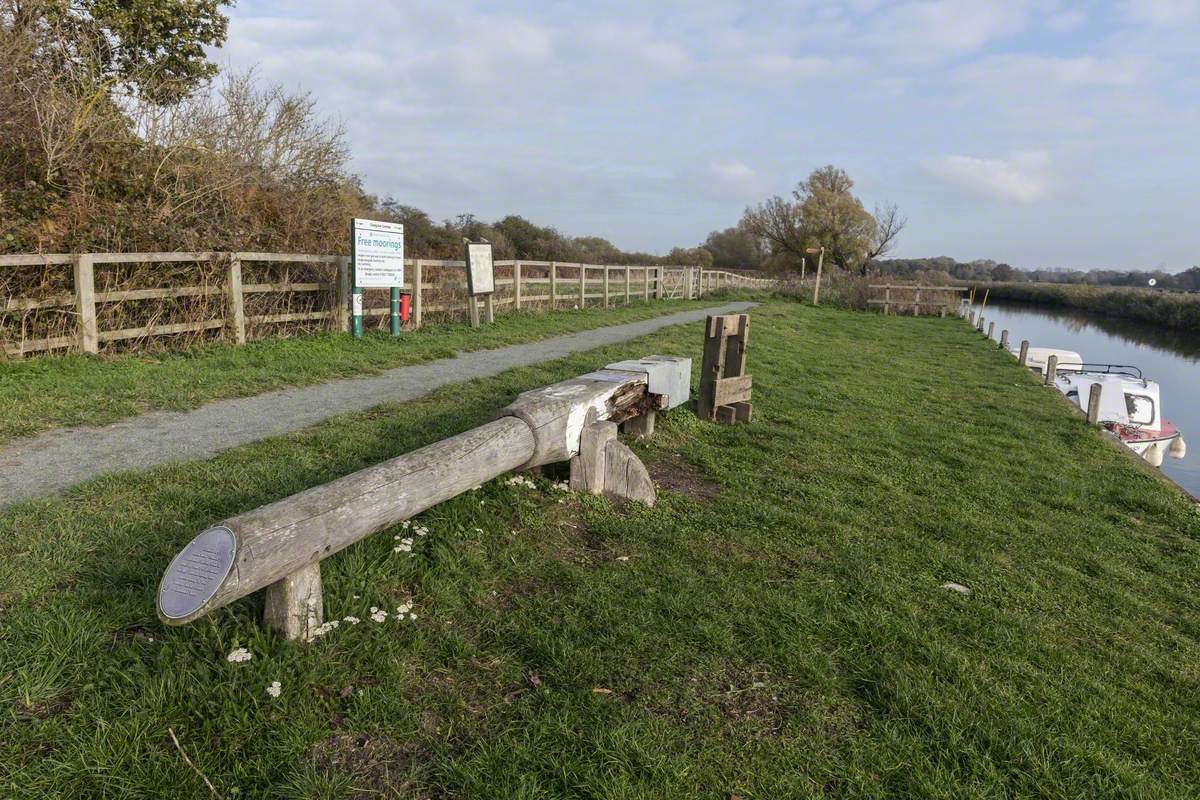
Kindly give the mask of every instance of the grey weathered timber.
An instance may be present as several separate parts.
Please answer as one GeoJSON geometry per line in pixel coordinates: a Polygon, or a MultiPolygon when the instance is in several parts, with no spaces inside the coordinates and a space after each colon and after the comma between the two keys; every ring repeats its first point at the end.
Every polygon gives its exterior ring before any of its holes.
{"type": "Polygon", "coordinates": [[[558,298],[557,291],[557,262],[551,262],[549,270],[549,286],[550,306],[551,310],[555,309],[558,298]]]}
{"type": "Polygon", "coordinates": [[[423,293],[422,289],[423,281],[423,261],[419,259],[414,262],[413,271],[412,319],[414,327],[419,329],[423,323],[423,293]]]}
{"type": "Polygon", "coordinates": [[[242,281],[241,259],[231,258],[228,265],[226,292],[228,323],[234,340],[236,344],[242,345],[246,343],[246,321],[244,311],[244,303],[242,281]]]}
{"type": "Polygon", "coordinates": [[[74,284],[79,346],[84,353],[98,353],[98,335],[97,328],[93,257],[89,254],[80,254],[74,260],[74,284]]]}
{"type": "Polygon", "coordinates": [[[624,423],[622,427],[624,432],[629,435],[639,438],[646,438],[654,434],[656,411],[650,410],[645,413],[629,420],[624,423]]]}
{"type": "MultiPolygon", "coordinates": [[[[335,323],[338,331],[350,333],[352,320],[350,305],[352,293],[349,257],[339,257],[337,264],[337,283],[335,289],[335,323]]],[[[414,290],[413,301],[416,301],[418,290],[414,290]]],[[[419,269],[417,280],[419,284],[419,269]]]]}
{"type": "Polygon", "coordinates": [[[1028,366],[1028,354],[1030,343],[1028,340],[1022,340],[1018,357],[1018,362],[1020,366],[1028,366]]]}
{"type": "MultiPolygon", "coordinates": [[[[618,423],[658,408],[685,403],[688,397],[670,398],[649,392],[650,372],[622,369],[620,364],[519,395],[494,422],[223,521],[200,533],[168,567],[160,584],[157,603],[160,618],[170,624],[183,624],[259,589],[270,587],[264,619],[293,639],[306,639],[321,621],[319,562],[361,539],[415,515],[505,472],[572,459],[572,487],[654,503],[654,490],[644,467],[632,452],[615,440],[618,423]]],[[[690,360],[658,356],[648,361],[689,375],[690,360]]]]}
{"type": "Polygon", "coordinates": [[[1052,354],[1048,356],[1046,366],[1045,383],[1048,385],[1054,385],[1057,373],[1058,359],[1057,355],[1052,354]]]}
{"type": "Polygon", "coordinates": [[[614,438],[608,440],[605,445],[604,464],[604,494],[653,506],[656,501],[656,490],[645,466],[626,445],[614,438]]]}
{"type": "Polygon", "coordinates": [[[988,323],[987,336],[988,340],[993,338],[995,325],[994,321],[988,323]]]}
{"type": "Polygon", "coordinates": [[[1090,388],[1086,413],[1087,421],[1092,424],[1097,424],[1099,421],[1099,412],[1102,388],[1100,383],[1093,383],[1090,388]]]}
{"type": "Polygon", "coordinates": [[[400,522],[502,473],[524,465],[534,452],[535,436],[528,426],[516,418],[507,417],[221,522],[216,526],[231,530],[236,542],[234,567],[211,598],[192,609],[183,609],[175,616],[162,615],[161,602],[164,587],[170,582],[170,570],[160,586],[160,616],[169,624],[183,624],[278,581],[328,557],[368,535],[400,522]]]}
{"type": "Polygon", "coordinates": [[[324,623],[320,562],[302,568],[267,587],[264,598],[264,623],[282,632],[288,639],[305,641],[312,638],[313,632],[324,623]]]}
{"type": "Polygon", "coordinates": [[[1007,349],[1008,343],[1009,334],[1007,329],[1003,329],[1001,333],[1000,341],[999,346],[1003,349],[1007,349]]]}
{"type": "Polygon", "coordinates": [[[485,297],[484,303],[485,313],[485,322],[489,324],[494,324],[495,320],[494,305],[494,297],[492,293],[488,293],[485,297]]]}
{"type": "Polygon", "coordinates": [[[572,491],[600,495],[604,491],[605,463],[605,447],[608,442],[617,438],[617,424],[604,421],[587,425],[581,433],[578,453],[571,459],[569,485],[572,491]]]}
{"type": "Polygon", "coordinates": [[[513,267],[514,306],[516,310],[520,311],[522,300],[522,288],[521,284],[522,278],[522,265],[520,261],[514,261],[513,267]]]}

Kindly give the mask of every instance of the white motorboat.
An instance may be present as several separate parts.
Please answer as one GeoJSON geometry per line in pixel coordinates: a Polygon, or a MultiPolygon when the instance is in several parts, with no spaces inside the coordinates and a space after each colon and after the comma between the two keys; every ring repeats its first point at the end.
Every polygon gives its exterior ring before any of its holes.
{"type": "MultiPolygon", "coordinates": [[[[1055,385],[1068,398],[1086,412],[1092,385],[1100,384],[1099,422],[1117,436],[1125,445],[1154,466],[1161,466],[1165,455],[1182,459],[1186,453],[1186,443],[1176,426],[1162,418],[1159,383],[1145,379],[1138,367],[1118,365],[1085,363],[1078,352],[1058,348],[1030,347],[1027,352],[1026,365],[1045,377],[1050,356],[1057,357],[1055,385]]],[[[1012,354],[1019,357],[1019,349],[1012,348],[1012,354]]]]}
{"type": "Polygon", "coordinates": [[[1086,411],[1093,384],[1100,386],[1098,420],[1128,447],[1155,467],[1162,465],[1164,455],[1182,459],[1186,453],[1186,443],[1176,426],[1162,418],[1159,383],[1144,378],[1139,368],[1130,366],[1080,363],[1056,369],[1055,385],[1072,401],[1086,411]]]}

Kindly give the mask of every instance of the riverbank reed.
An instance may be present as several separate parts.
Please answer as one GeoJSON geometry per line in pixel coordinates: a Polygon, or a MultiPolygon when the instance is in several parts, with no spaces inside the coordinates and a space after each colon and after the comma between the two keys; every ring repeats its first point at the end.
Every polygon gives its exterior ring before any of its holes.
{"type": "Polygon", "coordinates": [[[1169,328],[1200,333],[1200,294],[1162,291],[1137,288],[1099,287],[1036,283],[992,283],[980,286],[989,289],[992,300],[997,300],[1077,309],[1106,316],[1146,321],[1169,328]]]}

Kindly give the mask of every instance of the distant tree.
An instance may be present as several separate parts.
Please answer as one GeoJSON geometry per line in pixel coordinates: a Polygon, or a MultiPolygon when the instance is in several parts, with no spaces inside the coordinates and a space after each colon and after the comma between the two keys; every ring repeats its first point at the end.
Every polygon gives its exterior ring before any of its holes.
{"type": "Polygon", "coordinates": [[[895,205],[878,206],[872,215],[852,192],[854,183],[845,170],[830,165],[815,170],[793,190],[791,200],[776,196],[760,204],[746,209],[742,221],[744,228],[765,243],[776,260],[782,259],[788,266],[797,269],[808,248],[824,247],[828,260],[842,269],[867,274],[873,262],[891,250],[907,222],[895,205]]]}
{"type": "Polygon", "coordinates": [[[663,260],[665,264],[684,266],[698,266],[706,268],[713,266],[713,255],[703,247],[691,248],[676,247],[671,250],[663,260]]]}
{"type": "Polygon", "coordinates": [[[703,246],[707,250],[712,254],[713,266],[721,268],[760,268],[764,258],[762,241],[742,225],[719,231],[714,231],[709,234],[703,246]]]}

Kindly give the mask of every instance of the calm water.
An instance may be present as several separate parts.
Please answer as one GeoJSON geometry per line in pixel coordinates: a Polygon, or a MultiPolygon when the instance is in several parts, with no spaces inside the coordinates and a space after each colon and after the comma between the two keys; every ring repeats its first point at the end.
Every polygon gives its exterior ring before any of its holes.
{"type": "Polygon", "coordinates": [[[1061,347],[1079,352],[1085,362],[1121,364],[1140,367],[1147,378],[1160,384],[1163,417],[1178,426],[1189,446],[1185,459],[1165,458],[1161,470],[1195,496],[1200,497],[1200,335],[1176,332],[1133,321],[1093,316],[1067,310],[989,303],[984,320],[996,322],[995,337],[999,338],[1001,330],[1008,329],[1011,346],[1017,346],[1022,339],[1028,339],[1032,346],[1061,347]]]}

